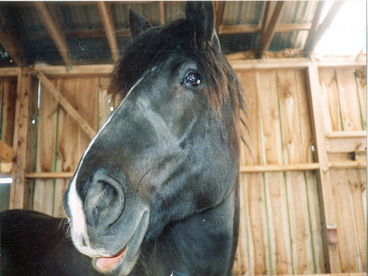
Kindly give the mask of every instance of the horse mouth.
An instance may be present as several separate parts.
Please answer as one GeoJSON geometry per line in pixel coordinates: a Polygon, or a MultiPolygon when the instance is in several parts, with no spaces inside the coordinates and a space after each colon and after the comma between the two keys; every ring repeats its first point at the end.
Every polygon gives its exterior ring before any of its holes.
{"type": "Polygon", "coordinates": [[[132,235],[130,239],[127,243],[117,254],[107,257],[100,257],[93,259],[93,264],[97,270],[103,273],[119,272],[119,275],[128,275],[134,266],[139,256],[140,251],[140,247],[148,227],[149,216],[148,212],[144,212],[137,227],[132,235]]]}

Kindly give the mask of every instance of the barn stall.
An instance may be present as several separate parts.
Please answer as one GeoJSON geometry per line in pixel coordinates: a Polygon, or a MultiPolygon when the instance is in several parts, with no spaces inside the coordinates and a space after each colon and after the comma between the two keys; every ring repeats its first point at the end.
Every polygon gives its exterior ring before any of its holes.
{"type": "MultiPolygon", "coordinates": [[[[234,275],[332,274],[337,275],[363,275],[367,268],[366,167],[366,69],[364,42],[354,56],[317,56],[314,51],[336,18],[348,5],[343,2],[277,2],[245,1],[241,2],[215,2],[216,26],[224,51],[243,85],[248,111],[248,130],[244,132],[240,169],[240,227],[238,247],[234,269],[234,275]]],[[[9,2],[0,4],[0,122],[1,176],[11,178],[13,183],[0,185],[1,209],[28,208],[59,217],[65,216],[62,204],[62,194],[86,147],[117,104],[108,92],[113,64],[119,57],[129,39],[128,8],[140,12],[155,25],[161,25],[184,16],[184,2],[155,2],[9,2]]]]}

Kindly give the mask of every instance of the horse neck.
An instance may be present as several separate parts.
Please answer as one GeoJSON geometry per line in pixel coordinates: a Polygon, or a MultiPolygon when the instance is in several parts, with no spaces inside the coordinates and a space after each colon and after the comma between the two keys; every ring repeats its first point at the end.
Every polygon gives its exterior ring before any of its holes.
{"type": "MultiPolygon", "coordinates": [[[[148,259],[144,260],[145,263],[151,263],[150,267],[157,267],[160,274],[153,273],[153,275],[166,275],[160,269],[160,264],[157,264],[162,260],[170,260],[170,265],[173,271],[186,273],[185,268],[191,268],[191,275],[231,275],[232,265],[235,253],[237,241],[238,221],[238,183],[236,183],[234,188],[225,199],[216,207],[206,210],[191,217],[176,223],[169,228],[165,230],[163,234],[148,247],[150,248],[145,256],[149,255],[148,259]],[[208,267],[209,271],[207,270],[203,271],[203,267],[208,267]],[[193,272],[198,269],[197,273],[193,272]],[[214,264],[218,264],[217,268],[214,264]]],[[[162,266],[167,267],[167,264],[162,266]]]]}

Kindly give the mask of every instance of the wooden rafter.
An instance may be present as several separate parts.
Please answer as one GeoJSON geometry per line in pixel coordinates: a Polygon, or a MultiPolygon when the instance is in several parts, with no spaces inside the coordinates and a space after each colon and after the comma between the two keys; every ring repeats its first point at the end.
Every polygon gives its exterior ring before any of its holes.
{"type": "Polygon", "coordinates": [[[110,5],[106,2],[99,1],[101,2],[97,2],[97,5],[100,16],[108,41],[112,57],[115,62],[118,61],[119,57],[119,50],[115,33],[115,27],[113,22],[113,18],[111,13],[111,9],[110,5]]]}
{"type": "Polygon", "coordinates": [[[9,30],[5,30],[4,28],[0,27],[0,43],[6,51],[19,67],[23,67],[27,64],[25,56],[25,52],[23,48],[14,32],[10,32],[9,30]]]}
{"type": "Polygon", "coordinates": [[[260,37],[261,36],[262,38],[265,34],[269,20],[271,5],[272,2],[271,1],[267,1],[266,3],[265,1],[265,10],[264,10],[262,22],[260,31],[261,31],[260,37]]]}
{"type": "Polygon", "coordinates": [[[217,1],[219,2],[215,2],[215,8],[216,18],[215,16],[216,23],[215,21],[216,26],[215,27],[217,32],[221,31],[220,30],[220,27],[222,24],[224,14],[225,6],[226,2],[224,1],[217,1]]]}
{"type": "Polygon", "coordinates": [[[79,113],[69,102],[58,90],[46,76],[41,72],[37,72],[37,76],[40,81],[55,98],[60,104],[68,113],[79,125],[85,132],[91,139],[95,136],[96,132],[84,119],[79,113]]]}
{"type": "Polygon", "coordinates": [[[159,1],[159,16],[160,24],[162,27],[165,23],[165,2],[163,1],[159,1]]]}
{"type": "MultiPolygon", "coordinates": [[[[321,15],[320,15],[322,8],[319,12],[317,9],[315,17],[319,16],[318,17],[318,18],[313,19],[314,29],[312,26],[312,30],[308,36],[304,51],[309,54],[312,53],[317,44],[323,35],[331,24],[335,16],[344,3],[344,1],[335,1],[332,5],[327,14],[323,22],[319,25],[318,24],[321,15]]],[[[318,8],[320,7],[319,5],[318,8]]]]}
{"type": "Polygon", "coordinates": [[[284,1],[278,1],[273,11],[272,16],[269,23],[268,23],[264,34],[261,33],[260,41],[261,43],[261,49],[260,53],[261,57],[266,50],[267,50],[270,45],[275,33],[279,19],[280,19],[282,9],[284,5],[284,1]]]}
{"type": "Polygon", "coordinates": [[[47,8],[45,2],[38,1],[33,3],[39,15],[41,20],[48,31],[48,32],[55,44],[64,62],[67,66],[71,66],[72,63],[70,57],[70,53],[66,41],[65,35],[56,17],[51,14],[47,8]]]}

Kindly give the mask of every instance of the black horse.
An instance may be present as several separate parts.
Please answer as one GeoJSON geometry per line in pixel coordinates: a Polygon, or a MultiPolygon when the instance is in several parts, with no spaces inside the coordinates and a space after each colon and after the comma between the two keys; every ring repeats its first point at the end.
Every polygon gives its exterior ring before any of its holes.
{"type": "Polygon", "coordinates": [[[115,273],[119,275],[158,275],[168,276],[174,273],[193,276],[232,275],[232,267],[237,243],[238,221],[238,198],[237,194],[239,150],[239,111],[242,106],[240,85],[233,71],[221,52],[219,40],[214,29],[214,14],[211,2],[188,2],[186,6],[186,19],[179,20],[163,27],[153,27],[142,17],[131,11],[130,18],[133,39],[116,68],[111,88],[124,97],[86,150],[65,193],[64,205],[70,221],[73,243],[79,251],[91,257],[97,270],[106,273],[115,273]]]}
{"type": "Polygon", "coordinates": [[[69,226],[66,219],[56,218],[33,211],[23,210],[9,210],[0,213],[0,275],[5,276],[23,276],[30,275],[45,276],[56,275],[60,276],[83,275],[102,275],[95,270],[91,263],[91,259],[77,251],[73,245],[67,234],[69,226]]]}
{"type": "MultiPolygon", "coordinates": [[[[64,258],[71,275],[92,275],[90,257],[96,270],[103,273],[117,275],[157,276],[182,275],[191,276],[232,275],[232,267],[237,243],[238,221],[238,180],[240,111],[243,107],[240,86],[235,74],[221,52],[219,40],[214,29],[214,14],[211,2],[188,2],[186,6],[186,19],[176,21],[166,26],[151,28],[149,23],[138,14],[130,11],[130,22],[133,40],[126,48],[123,57],[115,69],[111,90],[124,98],[87,148],[64,195],[64,204],[69,220],[70,232],[74,245],[83,255],[73,249],[65,234],[61,235],[62,245],[58,252],[43,248],[50,254],[42,255],[50,264],[64,254],[72,256],[73,261],[81,264],[76,269],[69,258],[64,258]],[[73,269],[86,270],[80,274],[73,269]]],[[[55,245],[55,227],[62,221],[48,217],[38,217],[35,222],[44,225],[37,228],[38,235],[55,245]],[[41,222],[54,220],[51,224],[41,222]]],[[[21,242],[36,237],[24,235],[17,237],[13,244],[18,244],[21,253],[21,242]]],[[[49,275],[62,275],[57,270],[49,275]]],[[[12,236],[9,230],[5,236],[12,236]]],[[[8,221],[6,228],[11,228],[8,221]]],[[[19,217],[20,221],[28,219],[19,217]]]]}

